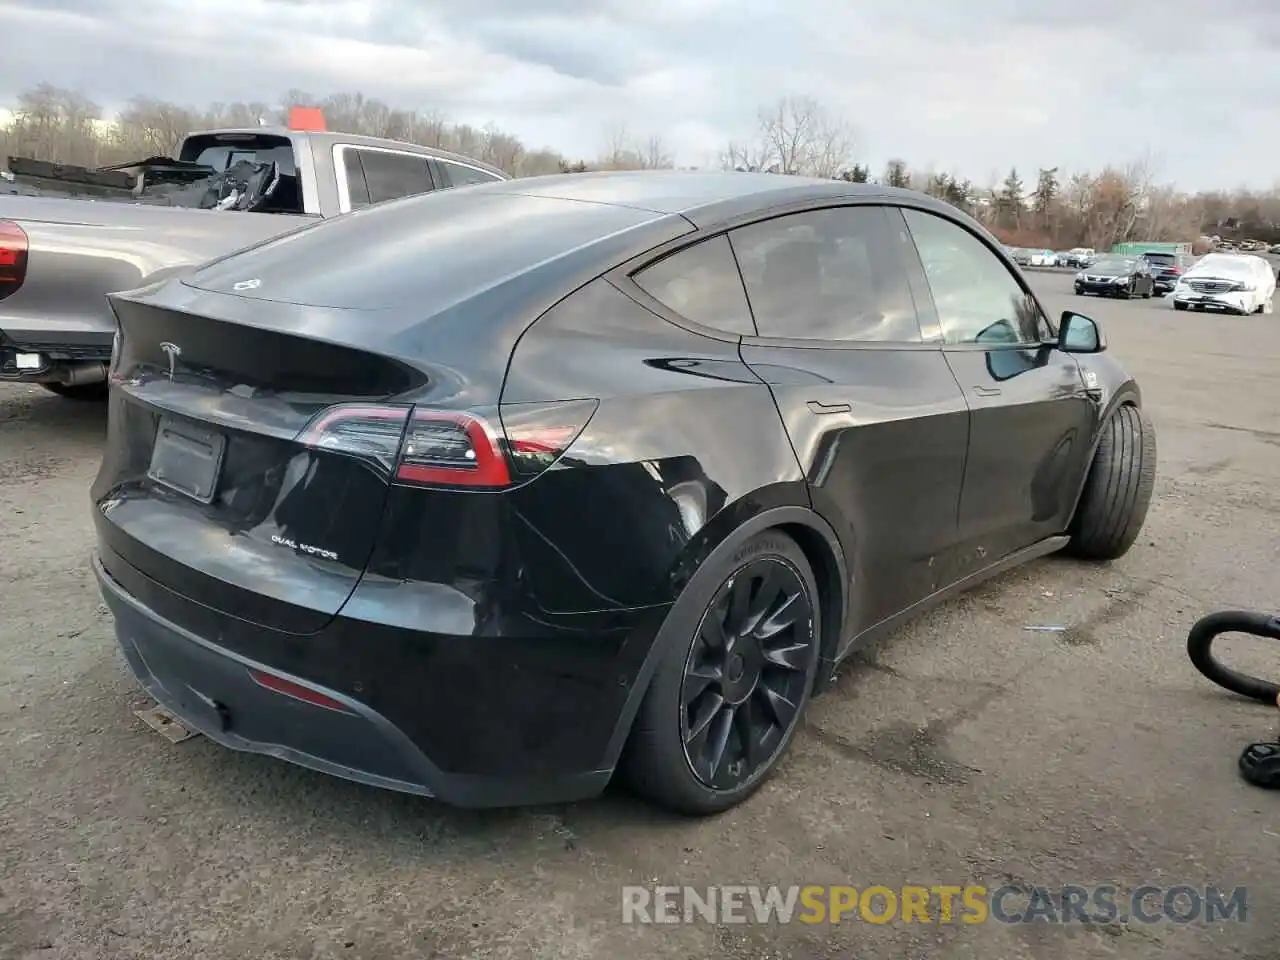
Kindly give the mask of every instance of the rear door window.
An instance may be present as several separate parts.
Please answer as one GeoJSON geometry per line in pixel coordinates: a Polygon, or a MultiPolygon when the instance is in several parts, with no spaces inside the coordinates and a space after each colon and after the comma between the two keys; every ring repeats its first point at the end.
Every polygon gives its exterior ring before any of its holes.
{"type": "Polygon", "coordinates": [[[347,148],[344,158],[348,189],[352,208],[429,192],[434,188],[426,157],[385,151],[359,148],[347,148]]]}
{"type": "Polygon", "coordinates": [[[883,206],[860,205],[807,211],[736,228],[730,234],[760,337],[844,342],[919,343],[922,337],[905,265],[911,242],[899,217],[896,231],[883,206]]]}

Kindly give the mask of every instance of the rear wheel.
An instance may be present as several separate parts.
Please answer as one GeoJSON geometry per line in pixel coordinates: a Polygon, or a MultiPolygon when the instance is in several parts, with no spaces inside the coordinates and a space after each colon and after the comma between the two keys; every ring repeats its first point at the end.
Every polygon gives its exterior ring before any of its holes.
{"type": "Polygon", "coordinates": [[[665,807],[690,816],[721,812],[745,800],[765,781],[787,749],[807,705],[818,666],[820,629],[818,590],[811,567],[795,541],[779,531],[765,531],[721,559],[712,559],[697,573],[667,616],[681,634],[659,665],[641,707],[623,759],[622,773],[634,791],[665,807]]]}
{"type": "Polygon", "coordinates": [[[109,385],[105,380],[101,382],[70,385],[66,385],[58,383],[46,383],[40,384],[47,390],[64,398],[81,401],[99,401],[107,398],[109,390],[109,385]]]}
{"type": "Polygon", "coordinates": [[[1135,542],[1147,515],[1154,488],[1156,461],[1156,439],[1154,429],[1137,406],[1125,405],[1118,408],[1103,427],[1102,437],[1091,464],[1084,490],[1069,531],[1071,553],[1084,559],[1109,560],[1123,556],[1135,542]]]}

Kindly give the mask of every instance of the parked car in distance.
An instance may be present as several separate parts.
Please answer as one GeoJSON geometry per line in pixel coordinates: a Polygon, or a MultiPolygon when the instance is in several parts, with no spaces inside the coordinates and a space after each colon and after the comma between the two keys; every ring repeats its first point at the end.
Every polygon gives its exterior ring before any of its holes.
{"type": "Polygon", "coordinates": [[[1074,290],[1077,295],[1093,294],[1128,299],[1134,297],[1151,298],[1154,291],[1154,279],[1147,261],[1140,257],[1129,256],[1103,255],[1075,276],[1074,290]]]}
{"type": "Polygon", "coordinates": [[[1095,251],[1091,248],[1076,247],[1066,252],[1065,257],[1066,262],[1065,266],[1078,268],[1082,268],[1086,266],[1091,262],[1095,255],[1095,251]]]}
{"type": "Polygon", "coordinates": [[[1014,248],[1012,258],[1017,265],[1024,266],[1030,266],[1032,261],[1033,251],[1022,248],[1014,248]]]}
{"type": "Polygon", "coordinates": [[[1040,267],[1051,267],[1056,266],[1057,259],[1057,255],[1054,251],[1046,249],[1038,249],[1030,251],[1030,265],[1040,267]]]}
{"type": "Polygon", "coordinates": [[[240,252],[180,278],[109,298],[119,322],[104,456],[92,490],[97,575],[125,658],[143,687],[191,728],[228,747],[263,753],[355,780],[473,807],[561,801],[598,794],[617,768],[642,795],[684,814],[710,814],[745,800],[769,775],[844,656],[935,603],[1010,567],[1063,548],[1093,560],[1122,556],[1139,536],[1153,491],[1157,443],[1138,389],[1092,320],[1068,310],[1054,322],[988,231],[952,206],[912,191],[768,174],[641,171],[543,177],[443,191],[367,208],[240,252]]]}
{"type": "Polygon", "coordinates": [[[32,382],[69,399],[102,399],[107,395],[106,373],[116,326],[105,294],[140,287],[265,239],[284,234],[312,222],[388,199],[508,177],[503,171],[473,159],[409,143],[315,130],[262,127],[191,132],[180,146],[177,160],[145,161],[98,171],[15,157],[8,158],[12,186],[0,185],[0,381],[32,382]]]}
{"type": "Polygon", "coordinates": [[[1173,290],[1179,278],[1191,264],[1189,258],[1181,254],[1153,251],[1146,251],[1140,255],[1148,264],[1152,273],[1155,294],[1164,295],[1173,290]]]}
{"type": "Polygon", "coordinates": [[[1213,253],[1205,256],[1183,273],[1172,293],[1173,304],[1176,310],[1221,311],[1242,315],[1272,312],[1277,280],[1275,269],[1265,258],[1251,254],[1233,254],[1213,253]]]}

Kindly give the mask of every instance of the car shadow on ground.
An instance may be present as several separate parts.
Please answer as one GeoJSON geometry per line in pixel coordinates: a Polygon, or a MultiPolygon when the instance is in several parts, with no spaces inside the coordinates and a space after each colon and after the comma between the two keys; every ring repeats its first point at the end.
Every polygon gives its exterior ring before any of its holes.
{"type": "Polygon", "coordinates": [[[108,404],[101,400],[73,400],[57,396],[36,385],[13,385],[0,395],[0,428],[23,427],[46,428],[59,431],[64,439],[74,442],[78,440],[105,442],[108,404]]]}

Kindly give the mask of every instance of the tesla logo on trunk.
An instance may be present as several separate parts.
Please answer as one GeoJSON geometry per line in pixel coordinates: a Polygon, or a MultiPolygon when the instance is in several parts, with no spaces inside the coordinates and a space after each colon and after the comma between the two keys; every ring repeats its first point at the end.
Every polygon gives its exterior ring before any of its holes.
{"type": "Polygon", "coordinates": [[[237,292],[241,292],[256,289],[261,286],[261,280],[255,278],[234,283],[233,290],[237,292]]]}
{"type": "Polygon", "coordinates": [[[168,375],[171,382],[174,378],[177,358],[181,355],[181,348],[175,344],[170,342],[162,342],[159,347],[167,356],[169,366],[168,375]]]}

